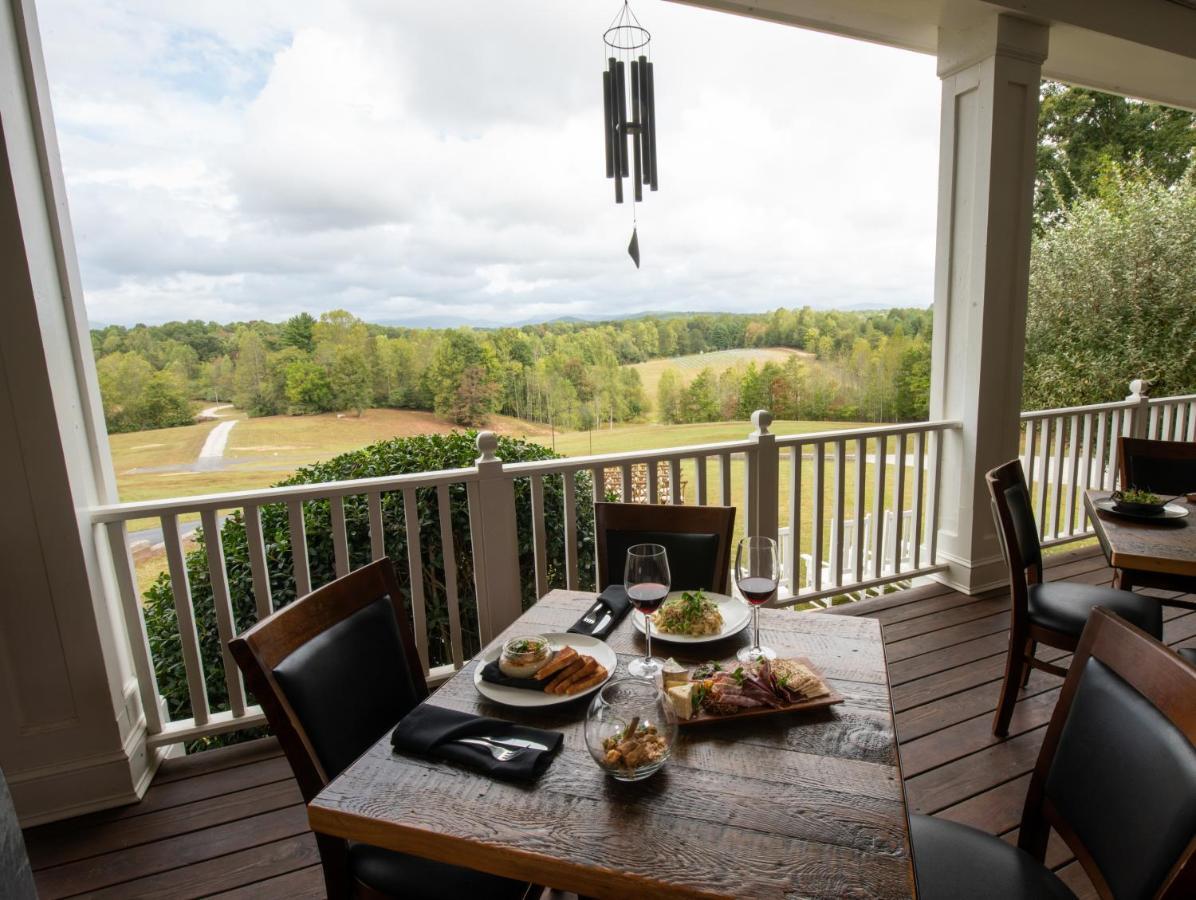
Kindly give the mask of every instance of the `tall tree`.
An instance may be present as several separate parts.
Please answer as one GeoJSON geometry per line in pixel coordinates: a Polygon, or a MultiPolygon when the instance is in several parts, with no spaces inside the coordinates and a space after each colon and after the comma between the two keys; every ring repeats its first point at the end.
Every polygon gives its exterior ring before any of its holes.
{"type": "Polygon", "coordinates": [[[317,321],[308,313],[302,312],[288,319],[283,325],[280,337],[283,344],[289,346],[294,347],[308,353],[312,352],[314,348],[314,329],[317,321]]]}
{"type": "Polygon", "coordinates": [[[1182,176],[1196,153],[1196,113],[1144,102],[1084,88],[1045,81],[1041,90],[1035,207],[1035,222],[1039,231],[1080,198],[1095,197],[1116,166],[1140,166],[1164,184],[1172,184],[1182,176]]]}

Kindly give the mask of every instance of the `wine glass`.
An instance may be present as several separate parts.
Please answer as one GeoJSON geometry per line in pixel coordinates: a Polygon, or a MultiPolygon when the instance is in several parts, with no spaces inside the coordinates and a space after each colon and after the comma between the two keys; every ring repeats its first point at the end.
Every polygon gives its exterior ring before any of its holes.
{"type": "Polygon", "coordinates": [[[735,564],[735,578],[740,592],[753,608],[753,645],[739,650],[737,657],[742,662],[754,662],[761,657],[775,660],[776,652],[761,645],[759,626],[759,607],[776,596],[779,580],[779,567],[776,541],[766,537],[749,537],[741,540],[737,548],[735,564]]]}
{"type": "Polygon", "coordinates": [[[630,602],[644,615],[644,629],[646,640],[646,652],[644,658],[633,660],[627,668],[631,675],[642,678],[654,678],[663,668],[663,663],[651,655],[651,616],[660,606],[668,595],[671,580],[666,549],[658,544],[637,544],[628,549],[625,567],[625,586],[630,602]]]}

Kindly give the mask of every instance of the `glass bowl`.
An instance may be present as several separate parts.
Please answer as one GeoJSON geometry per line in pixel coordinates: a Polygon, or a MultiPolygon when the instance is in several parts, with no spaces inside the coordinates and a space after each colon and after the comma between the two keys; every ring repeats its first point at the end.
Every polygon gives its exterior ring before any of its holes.
{"type": "Polygon", "coordinates": [[[637,781],[649,777],[663,766],[671,753],[677,734],[676,714],[664,693],[657,688],[654,682],[638,678],[622,678],[610,682],[597,692],[588,710],[585,725],[585,735],[587,748],[599,766],[618,781],[637,781]]]}

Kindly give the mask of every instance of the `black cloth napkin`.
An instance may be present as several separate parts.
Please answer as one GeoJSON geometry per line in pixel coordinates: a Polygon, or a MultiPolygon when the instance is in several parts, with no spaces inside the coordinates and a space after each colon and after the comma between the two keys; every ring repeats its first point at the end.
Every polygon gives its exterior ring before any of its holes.
{"type": "Polygon", "coordinates": [[[509,676],[502,672],[497,658],[483,666],[481,673],[482,680],[499,685],[542,692],[546,686],[552,679],[538,680],[534,678],[519,678],[509,676]]]}
{"type": "Polygon", "coordinates": [[[391,740],[395,750],[422,756],[429,756],[460,764],[502,779],[527,781],[538,777],[548,766],[563,742],[563,734],[530,727],[488,717],[484,717],[423,703],[406,715],[392,733],[391,740]],[[463,737],[485,737],[495,741],[514,739],[524,740],[544,745],[548,750],[524,749],[506,762],[498,761],[487,748],[476,744],[453,743],[463,737]]]}
{"type": "MultiPolygon", "coordinates": [[[[582,620],[584,616],[568,629],[568,632],[591,636],[605,641],[630,610],[631,604],[624,586],[620,584],[611,584],[599,596],[597,602],[602,604],[604,608],[598,612],[593,626],[586,625],[582,620]],[[610,621],[599,631],[594,630],[602,621],[608,611],[611,615],[610,621]]],[[[587,613],[594,607],[593,603],[587,609],[587,613]]]]}

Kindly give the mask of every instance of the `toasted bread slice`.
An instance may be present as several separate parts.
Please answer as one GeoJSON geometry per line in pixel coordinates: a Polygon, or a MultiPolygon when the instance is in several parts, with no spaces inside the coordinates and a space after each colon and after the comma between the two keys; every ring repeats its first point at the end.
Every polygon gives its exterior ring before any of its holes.
{"type": "Polygon", "coordinates": [[[578,657],[577,651],[573,647],[566,646],[555,654],[548,662],[535,673],[535,678],[542,681],[557,673],[578,657]]]}

